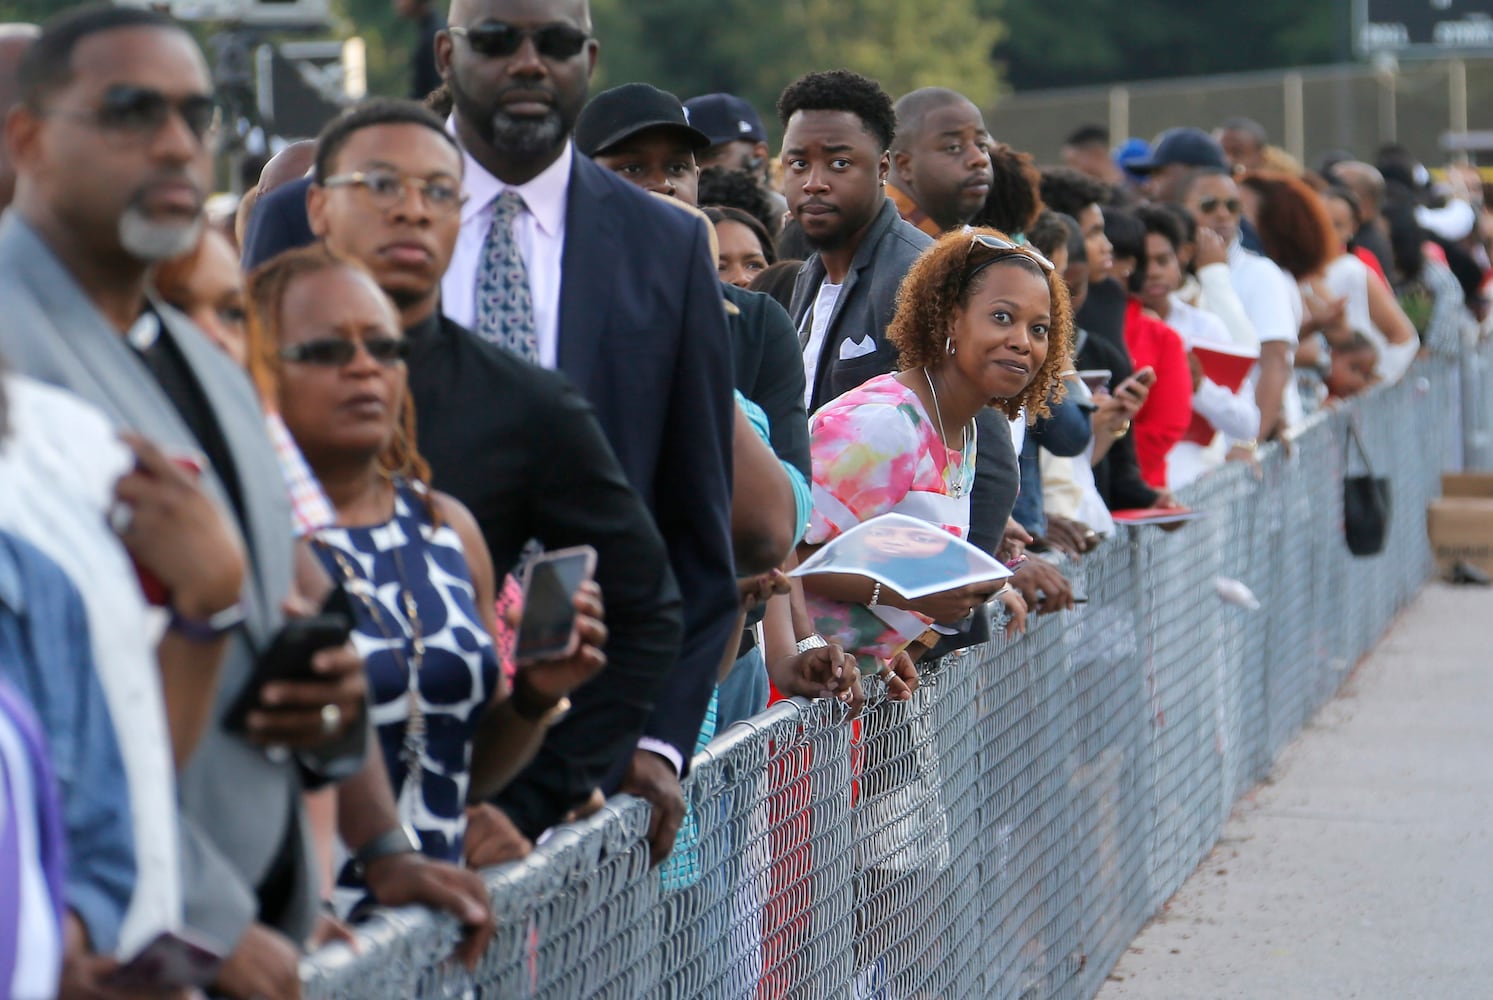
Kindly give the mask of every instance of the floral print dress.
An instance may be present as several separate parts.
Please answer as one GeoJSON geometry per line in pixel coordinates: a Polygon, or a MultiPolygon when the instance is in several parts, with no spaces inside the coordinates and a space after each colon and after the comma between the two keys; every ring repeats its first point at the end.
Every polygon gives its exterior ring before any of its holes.
{"type": "MultiPolygon", "coordinates": [[[[947,448],[917,395],[891,374],[875,377],[816,411],[810,423],[814,508],[804,542],[816,545],[826,543],[865,520],[893,510],[935,524],[959,538],[965,538],[969,524],[969,492],[973,484],[976,443],[972,424],[961,452],[947,448]]],[[[834,601],[806,592],[808,610],[820,635],[840,643],[850,654],[888,658],[924,632],[932,622],[925,616],[878,605],[875,609],[834,601]]]]}

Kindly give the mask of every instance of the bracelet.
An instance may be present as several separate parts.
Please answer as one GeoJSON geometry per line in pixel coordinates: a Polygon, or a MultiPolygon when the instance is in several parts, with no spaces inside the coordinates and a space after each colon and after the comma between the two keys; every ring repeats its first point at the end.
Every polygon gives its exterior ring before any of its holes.
{"type": "Polygon", "coordinates": [[[236,601],[229,606],[202,620],[188,618],[182,615],[173,607],[168,628],[192,642],[203,643],[215,642],[243,624],[247,619],[247,614],[241,602],[236,601]]]}
{"type": "Polygon", "coordinates": [[[882,587],[881,581],[874,581],[873,593],[870,600],[865,607],[870,608],[875,608],[878,604],[882,587]]]}
{"type": "Polygon", "coordinates": [[[828,645],[827,641],[819,634],[814,634],[796,642],[796,653],[802,653],[811,649],[827,647],[828,645]]]}
{"type": "Polygon", "coordinates": [[[547,702],[533,689],[524,673],[520,671],[515,675],[508,700],[514,712],[519,718],[536,726],[548,726],[562,718],[571,708],[571,700],[563,696],[556,700],[547,702]]]}
{"type": "Polygon", "coordinates": [[[1257,439],[1251,439],[1243,440],[1234,442],[1232,446],[1248,453],[1252,454],[1256,452],[1258,447],[1257,439]]]}

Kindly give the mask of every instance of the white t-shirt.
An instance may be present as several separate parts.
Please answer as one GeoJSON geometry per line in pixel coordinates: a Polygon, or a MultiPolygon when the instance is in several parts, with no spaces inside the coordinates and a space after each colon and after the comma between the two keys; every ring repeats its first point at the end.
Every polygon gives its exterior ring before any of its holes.
{"type": "Polygon", "coordinates": [[[135,888],[120,931],[118,955],[131,955],[162,931],[179,929],[183,919],[177,841],[175,780],[156,650],[166,615],[146,605],[128,555],[106,523],[115,481],[132,467],[134,459],[104,415],[68,392],[13,374],[4,378],[12,433],[0,447],[0,526],[34,544],[69,576],[83,597],[99,680],[113,720],[127,780],[137,863],[135,888]]]}
{"type": "MultiPolygon", "coordinates": [[[[1298,342],[1304,307],[1296,282],[1276,264],[1267,258],[1246,250],[1237,238],[1227,251],[1230,275],[1235,290],[1262,344],[1285,342],[1293,349],[1298,342]]],[[[1294,378],[1288,378],[1283,392],[1282,417],[1284,427],[1288,429],[1302,421],[1304,413],[1294,378]]],[[[1257,366],[1247,383],[1251,394],[1255,391],[1259,374],[1257,366]]]]}
{"type": "Polygon", "coordinates": [[[810,324],[809,336],[804,349],[804,362],[806,375],[805,406],[810,406],[814,390],[819,359],[823,349],[829,324],[843,285],[823,280],[817,292],[814,305],[804,319],[804,323],[810,324]]]}
{"type": "Polygon", "coordinates": [[[1361,333],[1374,344],[1377,354],[1374,373],[1386,381],[1397,381],[1413,362],[1419,347],[1415,337],[1403,344],[1392,345],[1372,320],[1368,298],[1368,282],[1379,280],[1361,259],[1350,253],[1339,256],[1329,264],[1325,273],[1325,283],[1331,295],[1345,299],[1345,316],[1350,327],[1361,333]]]}

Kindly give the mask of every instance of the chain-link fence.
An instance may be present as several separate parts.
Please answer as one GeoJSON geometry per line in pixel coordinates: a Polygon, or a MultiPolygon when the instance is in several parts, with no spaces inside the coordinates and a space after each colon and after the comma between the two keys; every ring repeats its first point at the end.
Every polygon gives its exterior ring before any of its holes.
{"type": "Polygon", "coordinates": [[[1229,117],[1246,116],[1262,124],[1271,141],[1314,167],[1329,150],[1347,150],[1370,160],[1378,146],[1398,141],[1430,164],[1444,162],[1443,135],[1493,129],[1493,58],[1387,63],[1383,65],[1350,64],[1011,94],[998,100],[985,116],[991,132],[997,139],[1034,154],[1040,163],[1059,163],[1063,140],[1081,124],[1100,124],[1108,127],[1116,145],[1130,135],[1150,139],[1168,127],[1187,125],[1211,130],[1229,117]]]}
{"type": "MultiPolygon", "coordinates": [[[[696,759],[685,789],[692,814],[669,868],[647,867],[647,806],[622,796],[585,822],[563,828],[525,860],[485,874],[500,931],[474,975],[446,959],[456,935],[451,921],[416,909],[382,914],[361,929],[359,949],[331,946],[303,964],[307,997],[798,998],[1090,997],[1131,939],[1213,845],[1228,813],[1425,581],[1431,570],[1423,513],[1443,469],[1462,464],[1463,365],[1441,358],[1422,362],[1402,383],[1342,409],[1313,416],[1289,455],[1274,446],[1262,452],[1259,475],[1236,463],[1199,482],[1181,499],[1209,515],[1170,535],[1154,527],[1123,529],[1079,567],[1089,601],[1077,611],[1041,618],[1019,642],[999,641],[944,660],[909,703],[875,703],[853,724],[837,703],[785,702],[721,735],[696,759]],[[1342,488],[1348,422],[1356,421],[1378,471],[1393,477],[1393,521],[1383,554],[1351,558],[1343,541],[1342,488]]],[[[1493,379],[1470,384],[1485,414],[1493,379]]]]}

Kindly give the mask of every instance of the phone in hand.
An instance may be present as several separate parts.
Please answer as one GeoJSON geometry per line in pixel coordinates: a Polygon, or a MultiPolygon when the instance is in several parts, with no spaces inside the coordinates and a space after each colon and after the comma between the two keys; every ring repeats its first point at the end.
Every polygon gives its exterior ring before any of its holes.
{"type": "Polygon", "coordinates": [[[241,729],[245,726],[248,714],[260,705],[260,693],[267,684],[278,681],[312,680],[316,678],[311,665],[313,656],[322,650],[339,647],[349,640],[354,618],[351,600],[345,589],[339,586],[333,588],[317,616],[287,620],[276,635],[270,646],[258,659],[254,674],[227,715],[226,723],[230,728],[241,729]]]}
{"type": "Polygon", "coordinates": [[[133,957],[129,959],[107,976],[105,985],[112,989],[146,991],[209,986],[215,979],[225,957],[212,947],[186,930],[162,932],[133,957]]]}
{"type": "Polygon", "coordinates": [[[1088,387],[1091,392],[1108,387],[1114,373],[1107,369],[1094,369],[1092,370],[1081,370],[1076,373],[1078,378],[1088,387]]]}
{"type": "Polygon", "coordinates": [[[562,659],[574,653],[579,643],[574,598],[583,583],[593,577],[597,552],[590,546],[583,545],[544,553],[530,562],[524,572],[522,614],[515,641],[514,662],[520,665],[545,660],[562,659]]]}

